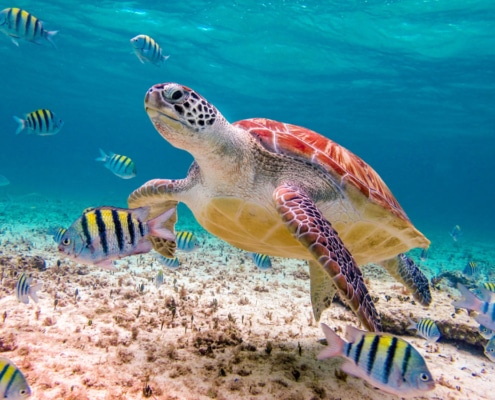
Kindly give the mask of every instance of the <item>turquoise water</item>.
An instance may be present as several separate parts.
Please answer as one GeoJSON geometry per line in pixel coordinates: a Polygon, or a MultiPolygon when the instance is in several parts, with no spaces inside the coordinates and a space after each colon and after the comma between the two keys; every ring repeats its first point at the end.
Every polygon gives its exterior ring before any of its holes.
{"type": "Polygon", "coordinates": [[[265,117],[306,126],[346,146],[373,166],[382,176],[419,229],[447,233],[456,223],[462,226],[465,237],[493,237],[494,208],[495,90],[495,4],[491,1],[322,1],[224,2],[202,1],[175,2],[149,1],[124,2],[100,1],[71,2],[58,0],[3,3],[3,7],[22,7],[44,21],[46,30],[60,30],[54,38],[58,51],[46,43],[38,45],[21,41],[18,48],[4,35],[0,36],[1,105],[0,110],[0,172],[10,180],[9,193],[16,196],[34,192],[63,199],[84,197],[93,203],[111,197],[125,203],[126,195],[150,178],[183,178],[192,159],[187,153],[173,148],[156,133],[143,109],[143,95],[151,85],[172,80],[192,87],[217,106],[230,121],[253,117],[265,117]],[[15,135],[16,125],[12,115],[19,116],[42,107],[53,109],[66,123],[60,134],[50,137],[15,135]],[[140,62],[132,52],[129,39],[141,32],[154,37],[170,58],[161,68],[140,62]],[[133,157],[139,174],[133,180],[120,180],[97,162],[98,147],[133,157]]]}

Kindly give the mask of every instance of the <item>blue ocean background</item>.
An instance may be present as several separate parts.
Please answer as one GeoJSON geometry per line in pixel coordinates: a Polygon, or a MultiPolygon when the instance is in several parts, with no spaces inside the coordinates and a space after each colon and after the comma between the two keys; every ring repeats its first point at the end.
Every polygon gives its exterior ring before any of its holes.
{"type": "Polygon", "coordinates": [[[495,4],[492,0],[388,1],[193,1],[181,2],[147,1],[50,1],[1,2],[0,8],[23,7],[44,22],[45,29],[60,31],[54,38],[58,50],[46,42],[39,45],[22,41],[17,48],[5,34],[0,36],[1,97],[0,102],[0,171],[12,184],[1,188],[0,195],[16,198],[34,192],[60,200],[60,212],[64,214],[64,202],[75,199],[87,201],[88,206],[108,204],[125,205],[129,193],[151,178],[183,178],[193,158],[186,152],[173,148],[154,130],[143,108],[144,93],[152,84],[175,81],[193,88],[215,104],[230,122],[251,117],[265,117],[308,127],[342,144],[368,162],[382,176],[416,226],[427,234],[434,232],[446,236],[455,224],[461,225],[465,237],[493,243],[495,218],[495,4]],[[17,126],[13,118],[40,108],[49,108],[66,122],[57,136],[43,137],[15,133],[17,126]],[[140,63],[131,48],[129,40],[140,33],[152,36],[170,57],[162,67],[140,63]],[[99,154],[98,148],[130,156],[137,164],[137,178],[122,181],[94,160],[99,154]]]}

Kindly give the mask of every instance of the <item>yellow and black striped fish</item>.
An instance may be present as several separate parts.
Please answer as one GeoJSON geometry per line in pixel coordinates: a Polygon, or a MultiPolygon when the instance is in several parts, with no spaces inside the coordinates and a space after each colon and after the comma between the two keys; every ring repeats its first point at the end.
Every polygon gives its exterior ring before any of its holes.
{"type": "Polygon", "coordinates": [[[495,283],[491,282],[485,282],[487,283],[483,283],[483,287],[487,290],[493,292],[495,292],[495,283]]]}
{"type": "Polygon", "coordinates": [[[55,48],[56,46],[52,38],[59,31],[46,31],[43,26],[43,23],[37,18],[28,12],[18,8],[6,8],[0,12],[0,31],[9,36],[14,44],[18,46],[19,45],[16,39],[22,39],[28,41],[34,42],[39,44],[41,39],[45,39],[51,43],[55,48]]]}
{"type": "Polygon", "coordinates": [[[193,232],[187,231],[180,231],[176,233],[176,239],[177,249],[186,252],[191,252],[199,248],[199,242],[193,232]]]}
{"type": "Polygon", "coordinates": [[[31,394],[31,390],[23,374],[12,361],[4,357],[0,357],[0,398],[18,400],[28,398],[31,394]]]}
{"type": "Polygon", "coordinates": [[[113,153],[112,152],[108,155],[101,149],[99,149],[101,156],[95,159],[98,161],[102,161],[105,167],[115,174],[117,176],[123,179],[129,179],[135,177],[137,172],[135,164],[132,159],[126,156],[113,153]]]}
{"type": "Polygon", "coordinates": [[[346,373],[363,379],[384,391],[401,397],[420,396],[434,388],[434,380],[423,358],[417,350],[407,342],[395,336],[383,333],[375,333],[362,331],[350,326],[347,327],[347,332],[350,342],[346,342],[342,339],[329,327],[322,323],[321,325],[329,346],[318,354],[319,360],[335,357],[343,357],[346,361],[341,368],[346,373]]]}
{"type": "Polygon", "coordinates": [[[130,40],[132,46],[136,55],[142,63],[147,62],[157,65],[162,63],[167,60],[169,56],[164,56],[161,48],[158,44],[154,39],[147,35],[138,35],[130,40]]]}
{"type": "Polygon", "coordinates": [[[168,240],[175,241],[175,235],[166,227],[169,219],[175,212],[175,208],[171,208],[155,218],[148,221],[149,207],[145,207],[134,209],[125,209],[105,206],[103,207],[89,208],[79,217],[63,235],[58,247],[59,250],[78,262],[97,265],[113,270],[112,260],[119,259],[130,255],[146,253],[153,248],[148,236],[159,237],[168,240]]]}
{"type": "Polygon", "coordinates": [[[64,121],[58,118],[51,110],[45,109],[40,109],[25,115],[25,119],[14,116],[14,120],[19,124],[16,134],[20,133],[27,128],[29,133],[41,136],[56,135],[64,125],[64,121]]]}
{"type": "Polygon", "coordinates": [[[466,265],[463,271],[463,274],[468,277],[474,277],[478,275],[480,271],[479,269],[479,265],[475,262],[473,261],[469,261],[466,265]]]}
{"type": "Polygon", "coordinates": [[[420,318],[417,323],[410,318],[411,325],[406,329],[417,329],[417,333],[427,340],[428,343],[433,343],[437,341],[441,336],[439,329],[435,322],[429,318],[420,318]]]}

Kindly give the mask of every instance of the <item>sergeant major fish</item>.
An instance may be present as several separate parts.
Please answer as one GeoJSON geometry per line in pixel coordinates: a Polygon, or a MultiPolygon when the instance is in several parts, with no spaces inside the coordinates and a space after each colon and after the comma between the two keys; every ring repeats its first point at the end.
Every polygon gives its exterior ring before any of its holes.
{"type": "Polygon", "coordinates": [[[31,394],[31,390],[23,374],[12,361],[4,357],[0,357],[0,398],[12,400],[20,400],[28,398],[31,394]]]}
{"type": "Polygon", "coordinates": [[[495,336],[493,336],[487,343],[484,348],[484,354],[493,362],[495,362],[495,336]]]}
{"type": "Polygon", "coordinates": [[[417,333],[421,336],[426,339],[428,343],[433,343],[437,341],[441,336],[441,334],[436,323],[432,320],[428,318],[421,318],[417,323],[410,319],[411,325],[406,329],[417,329],[417,333]]]}
{"type": "Polygon", "coordinates": [[[55,48],[56,46],[52,38],[59,31],[48,31],[44,29],[43,24],[40,20],[28,12],[18,8],[6,8],[0,12],[0,31],[10,37],[13,43],[17,46],[20,46],[16,39],[21,39],[39,44],[41,39],[45,39],[51,43],[55,48]]]}
{"type": "Polygon", "coordinates": [[[473,261],[469,261],[466,265],[463,270],[463,274],[467,277],[472,278],[476,277],[479,273],[479,267],[477,263],[473,261]]]}
{"type": "Polygon", "coordinates": [[[99,149],[101,156],[95,159],[104,163],[104,166],[117,176],[123,179],[128,179],[132,178],[136,176],[136,167],[134,162],[130,158],[126,156],[113,153],[112,152],[108,155],[101,149],[99,149]]]}
{"type": "Polygon", "coordinates": [[[62,237],[67,230],[66,228],[62,227],[53,227],[49,229],[48,230],[48,235],[51,235],[56,243],[58,243],[60,242],[62,237]]]}
{"type": "Polygon", "coordinates": [[[147,221],[150,207],[144,207],[133,209],[126,209],[104,206],[85,210],[81,216],[72,224],[62,237],[58,247],[59,251],[78,262],[97,265],[108,269],[115,270],[111,261],[132,255],[146,253],[153,249],[149,236],[154,236],[173,241],[175,240],[175,236],[166,226],[169,219],[177,211],[173,207],[153,219],[147,221]]]}
{"type": "Polygon", "coordinates": [[[459,225],[456,225],[449,234],[451,234],[450,235],[454,242],[458,242],[461,237],[462,237],[462,233],[461,229],[459,225]]]}
{"type": "Polygon", "coordinates": [[[318,360],[335,357],[342,357],[346,360],[341,369],[346,373],[362,379],[384,391],[401,397],[418,396],[422,395],[427,391],[434,389],[434,381],[423,358],[417,350],[407,342],[397,337],[382,333],[374,333],[362,331],[350,326],[347,327],[347,335],[351,342],[344,341],[330,327],[322,323],[322,328],[329,346],[318,354],[318,360]]]}
{"type": "Polygon", "coordinates": [[[164,280],[164,274],[163,270],[160,269],[154,279],[154,283],[156,287],[157,288],[158,288],[163,284],[164,280]]]}
{"type": "Polygon", "coordinates": [[[38,303],[37,291],[41,289],[43,284],[39,282],[37,285],[31,286],[33,278],[29,277],[23,272],[16,283],[15,287],[15,291],[18,301],[28,305],[29,301],[30,296],[34,302],[38,303]]]}
{"type": "Polygon", "coordinates": [[[48,136],[57,134],[64,125],[64,121],[58,118],[51,110],[45,109],[40,109],[25,115],[25,119],[22,119],[16,116],[13,117],[15,121],[19,124],[16,134],[18,134],[27,129],[29,134],[35,134],[41,136],[48,136]]]}
{"type": "Polygon", "coordinates": [[[259,270],[266,270],[271,268],[272,266],[271,260],[269,256],[267,255],[256,253],[249,253],[253,261],[259,270]]]}
{"type": "Polygon", "coordinates": [[[483,296],[483,300],[480,299],[459,282],[457,286],[460,291],[464,299],[452,302],[452,305],[457,308],[464,308],[470,310],[476,311],[479,313],[474,319],[480,324],[491,330],[495,330],[495,293],[489,291],[483,288],[479,288],[483,296]]]}
{"type": "Polygon", "coordinates": [[[177,249],[181,250],[185,252],[191,252],[199,248],[199,242],[193,232],[187,231],[180,231],[176,233],[176,239],[177,249]]]}
{"type": "Polygon", "coordinates": [[[167,267],[168,268],[173,270],[179,268],[180,264],[178,257],[171,258],[165,257],[164,256],[159,254],[156,257],[160,263],[167,267]]]}
{"type": "Polygon", "coordinates": [[[141,63],[148,62],[157,65],[162,63],[166,61],[170,56],[164,56],[161,48],[155,40],[149,36],[141,34],[136,36],[130,40],[132,46],[136,55],[141,62],[141,63]]]}

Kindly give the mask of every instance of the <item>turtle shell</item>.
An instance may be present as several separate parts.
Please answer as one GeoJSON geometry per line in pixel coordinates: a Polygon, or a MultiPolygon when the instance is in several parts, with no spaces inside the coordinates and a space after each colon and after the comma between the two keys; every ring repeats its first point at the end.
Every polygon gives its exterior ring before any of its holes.
{"type": "Polygon", "coordinates": [[[325,169],[340,181],[343,188],[349,184],[353,186],[373,202],[388,210],[405,221],[409,221],[407,215],[380,176],[366,163],[360,158],[345,148],[316,132],[303,127],[261,118],[254,118],[236,122],[232,124],[247,131],[268,151],[308,160],[325,169]]]}

